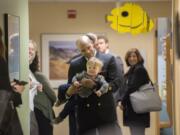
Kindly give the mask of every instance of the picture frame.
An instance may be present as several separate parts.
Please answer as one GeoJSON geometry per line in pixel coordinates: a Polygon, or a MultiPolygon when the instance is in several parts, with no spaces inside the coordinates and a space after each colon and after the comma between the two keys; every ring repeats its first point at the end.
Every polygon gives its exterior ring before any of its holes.
{"type": "Polygon", "coordinates": [[[176,39],[176,50],[177,58],[180,59],[180,19],[179,12],[177,12],[175,18],[175,29],[176,27],[175,31],[176,35],[175,33],[176,39]]]}
{"type": "Polygon", "coordinates": [[[7,47],[7,51],[6,54],[8,62],[9,74],[10,80],[17,79],[19,80],[20,78],[20,17],[15,15],[11,15],[11,14],[6,13],[4,14],[4,18],[5,36],[5,43],[7,47]]]}
{"type": "Polygon", "coordinates": [[[79,53],[78,49],[76,47],[76,40],[83,34],[55,34],[43,33],[45,34],[41,34],[41,51],[42,71],[47,77],[50,81],[51,85],[52,83],[53,88],[58,88],[60,84],[67,83],[68,76],[68,72],[69,66],[68,61],[75,56],[77,56],[79,53]]]}

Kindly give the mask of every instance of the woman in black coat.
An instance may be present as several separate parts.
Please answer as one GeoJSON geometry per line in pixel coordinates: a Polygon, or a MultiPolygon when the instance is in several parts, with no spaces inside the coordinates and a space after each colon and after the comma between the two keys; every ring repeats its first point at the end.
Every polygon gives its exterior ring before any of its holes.
{"type": "Polygon", "coordinates": [[[2,30],[0,26],[0,90],[1,94],[4,93],[10,93],[7,95],[11,95],[10,102],[6,102],[4,101],[8,98],[3,97],[4,94],[0,96],[0,109],[1,107],[0,116],[0,135],[23,135],[23,134],[18,116],[16,109],[17,106],[21,104],[22,104],[21,95],[24,89],[24,86],[22,85],[18,85],[17,83],[13,82],[10,83],[8,68],[8,64],[5,55],[5,46],[3,45],[2,38],[2,30]],[[9,104],[6,104],[7,103],[9,104]],[[12,105],[9,105],[10,104],[12,105]]]}
{"type": "Polygon", "coordinates": [[[125,93],[125,95],[122,101],[123,117],[123,122],[125,126],[129,126],[130,128],[131,135],[145,135],[145,128],[150,127],[150,113],[144,113],[138,114],[135,112],[133,110],[130,100],[129,95],[134,92],[138,90],[140,87],[141,86],[150,82],[149,76],[144,66],[143,67],[144,61],[138,49],[134,48],[132,49],[130,49],[126,54],[125,59],[127,66],[129,66],[130,67],[126,74],[125,73],[125,77],[127,89],[125,93]]]}

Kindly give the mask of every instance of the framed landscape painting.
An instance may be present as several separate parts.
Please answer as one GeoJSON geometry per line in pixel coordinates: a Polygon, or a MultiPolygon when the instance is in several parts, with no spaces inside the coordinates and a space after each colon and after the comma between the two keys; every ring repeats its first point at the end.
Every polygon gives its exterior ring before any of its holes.
{"type": "Polygon", "coordinates": [[[41,35],[42,55],[42,72],[47,76],[54,88],[58,88],[59,85],[63,83],[67,83],[68,72],[69,66],[69,62],[71,58],[79,54],[79,52],[76,47],[76,40],[82,35],[78,34],[43,34],[41,35]]]}

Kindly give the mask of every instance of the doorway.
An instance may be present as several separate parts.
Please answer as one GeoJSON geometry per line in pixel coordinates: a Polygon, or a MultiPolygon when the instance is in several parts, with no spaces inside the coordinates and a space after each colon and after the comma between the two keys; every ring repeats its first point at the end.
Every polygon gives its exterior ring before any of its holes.
{"type": "Polygon", "coordinates": [[[172,109],[173,111],[172,104],[172,85],[173,87],[172,78],[172,71],[173,67],[172,54],[171,34],[171,29],[170,20],[169,18],[162,17],[157,19],[157,32],[158,30],[157,37],[157,62],[158,78],[157,76],[158,81],[159,93],[161,97],[162,101],[162,109],[160,113],[160,120],[159,124],[160,130],[160,135],[171,135],[173,134],[172,125],[173,122],[172,117],[172,109]]]}

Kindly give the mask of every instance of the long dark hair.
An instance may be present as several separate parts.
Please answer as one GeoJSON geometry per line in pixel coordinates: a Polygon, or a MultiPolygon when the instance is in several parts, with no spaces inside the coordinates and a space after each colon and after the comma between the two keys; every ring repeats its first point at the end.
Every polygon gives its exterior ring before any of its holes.
{"type": "Polygon", "coordinates": [[[5,47],[2,40],[2,34],[3,36],[1,26],[0,28],[0,58],[4,58],[5,60],[5,47]]]}
{"type": "Polygon", "coordinates": [[[34,72],[39,71],[39,57],[37,51],[35,57],[32,62],[29,66],[30,69],[32,73],[36,73],[34,72]]]}

